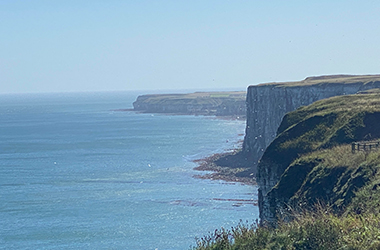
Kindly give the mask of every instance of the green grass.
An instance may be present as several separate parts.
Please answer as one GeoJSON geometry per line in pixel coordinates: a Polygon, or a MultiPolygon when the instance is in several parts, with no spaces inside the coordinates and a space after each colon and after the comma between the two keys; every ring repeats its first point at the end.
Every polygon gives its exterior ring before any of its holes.
{"type": "Polygon", "coordinates": [[[357,196],[356,192],[367,186],[373,186],[373,182],[380,181],[380,177],[377,174],[377,170],[380,166],[380,151],[366,152],[361,151],[353,154],[350,145],[342,145],[328,149],[318,150],[303,156],[290,165],[277,185],[278,195],[289,197],[289,205],[302,204],[302,208],[312,208],[317,200],[322,200],[328,204],[338,213],[343,213],[352,202],[352,199],[357,196]],[[302,180],[298,180],[292,172],[300,173],[304,173],[302,180]],[[290,190],[288,184],[291,180],[295,183],[302,182],[297,185],[292,185],[290,190]]]}
{"type": "Polygon", "coordinates": [[[379,155],[378,151],[369,152],[359,151],[352,153],[351,146],[350,144],[346,144],[327,149],[323,149],[315,151],[309,154],[302,157],[303,158],[316,158],[323,159],[323,164],[325,167],[334,168],[339,166],[343,166],[352,169],[357,167],[365,161],[367,155],[379,155]]]}
{"type": "Polygon", "coordinates": [[[346,249],[355,250],[371,250],[380,249],[380,218],[379,214],[368,214],[362,215],[350,214],[343,216],[339,216],[335,215],[325,208],[319,206],[317,210],[313,212],[306,211],[299,213],[293,214],[294,219],[290,222],[280,222],[278,228],[260,227],[255,223],[251,225],[247,223],[242,223],[230,229],[224,229],[218,230],[198,240],[192,250],[280,250],[340,250],[346,249]]]}

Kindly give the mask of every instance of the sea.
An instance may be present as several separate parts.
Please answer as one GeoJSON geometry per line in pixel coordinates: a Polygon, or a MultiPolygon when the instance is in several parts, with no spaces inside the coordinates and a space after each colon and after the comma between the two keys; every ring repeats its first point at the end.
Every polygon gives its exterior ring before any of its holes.
{"type": "Polygon", "coordinates": [[[239,147],[239,143],[243,138],[245,121],[217,119],[213,117],[182,115],[148,114],[120,110],[130,109],[139,92],[101,92],[93,93],[0,94],[0,249],[92,249],[169,250],[190,249],[196,244],[196,240],[220,228],[231,228],[241,221],[251,223],[258,219],[257,187],[217,180],[198,179],[193,176],[204,173],[193,170],[197,165],[194,160],[239,147]]]}

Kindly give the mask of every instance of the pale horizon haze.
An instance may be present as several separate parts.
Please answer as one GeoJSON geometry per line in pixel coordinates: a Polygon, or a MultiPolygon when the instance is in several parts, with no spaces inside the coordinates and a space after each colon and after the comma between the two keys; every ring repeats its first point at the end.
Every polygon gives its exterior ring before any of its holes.
{"type": "Polygon", "coordinates": [[[0,94],[9,93],[155,90],[206,89],[226,89],[245,90],[247,86],[265,82],[301,80],[309,76],[336,74],[380,74],[380,1],[325,0],[319,1],[225,1],[197,1],[154,1],[82,0],[42,1],[0,0],[0,94]]]}

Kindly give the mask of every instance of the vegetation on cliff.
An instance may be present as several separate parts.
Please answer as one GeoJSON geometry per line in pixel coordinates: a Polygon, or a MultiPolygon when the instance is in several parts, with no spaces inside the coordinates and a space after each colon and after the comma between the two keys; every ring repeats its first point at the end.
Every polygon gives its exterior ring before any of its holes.
{"type": "Polygon", "coordinates": [[[380,95],[378,91],[371,91],[363,94],[335,97],[320,101],[287,114],[284,118],[278,130],[278,135],[265,152],[260,163],[258,177],[262,181],[269,169],[260,173],[263,167],[273,166],[268,172],[278,174],[279,179],[267,195],[272,211],[278,219],[277,227],[240,225],[230,230],[219,230],[199,240],[195,249],[357,249],[380,249],[380,151],[352,151],[351,142],[378,140],[380,136],[380,95]]]}
{"type": "Polygon", "coordinates": [[[198,240],[196,246],[192,249],[201,250],[301,250],[305,249],[312,250],[341,250],[345,249],[354,250],[373,250],[380,249],[380,216],[376,214],[357,215],[337,216],[325,209],[319,208],[319,211],[299,213],[297,217],[290,222],[280,222],[277,228],[272,228],[260,226],[256,224],[251,225],[245,224],[241,224],[233,228],[217,230],[213,233],[198,240]]]}
{"type": "MultiPolygon", "coordinates": [[[[320,101],[313,104],[299,109],[286,115],[278,130],[278,136],[270,145],[264,153],[259,169],[258,179],[266,178],[260,168],[269,168],[279,176],[279,180],[268,194],[269,202],[273,204],[272,209],[280,210],[282,203],[285,210],[288,205],[307,206],[312,206],[318,199],[334,206],[335,209],[342,210],[350,203],[355,191],[368,183],[369,177],[374,174],[376,163],[365,161],[364,153],[360,152],[352,155],[350,143],[358,141],[366,141],[380,138],[380,95],[376,93],[335,97],[320,101]]],[[[274,211],[277,217],[279,211],[274,211]]]]}
{"type": "Polygon", "coordinates": [[[263,160],[268,159],[286,167],[300,155],[314,151],[319,149],[330,148],[337,145],[346,144],[356,141],[369,140],[380,137],[379,123],[380,119],[380,95],[376,94],[363,94],[361,95],[354,95],[334,97],[324,100],[318,101],[311,105],[302,107],[295,111],[287,114],[284,118],[278,130],[278,136],[270,145],[265,152],[263,156],[263,160]]]}

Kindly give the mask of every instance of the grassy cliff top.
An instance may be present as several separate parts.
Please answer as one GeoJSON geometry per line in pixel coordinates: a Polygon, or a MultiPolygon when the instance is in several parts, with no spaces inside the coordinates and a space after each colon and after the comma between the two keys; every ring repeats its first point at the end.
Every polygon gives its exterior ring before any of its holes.
{"type": "Polygon", "coordinates": [[[301,107],[295,111],[288,113],[284,118],[278,130],[278,134],[289,128],[299,122],[315,117],[319,116],[319,117],[336,115],[341,114],[345,114],[354,115],[363,112],[380,112],[380,89],[371,89],[370,91],[360,92],[360,94],[341,96],[332,97],[327,99],[320,100],[310,105],[301,107]]]}
{"type": "Polygon", "coordinates": [[[318,101],[308,106],[301,107],[295,111],[288,113],[284,118],[278,130],[278,135],[274,141],[269,145],[262,158],[277,162],[285,167],[299,155],[323,148],[327,148],[342,144],[349,143],[356,141],[369,140],[380,137],[380,128],[379,124],[380,114],[380,94],[375,92],[371,94],[360,94],[334,97],[318,101]]]}
{"type": "Polygon", "coordinates": [[[308,77],[303,80],[299,81],[281,82],[263,83],[255,86],[265,86],[270,85],[276,87],[287,87],[304,86],[321,85],[334,83],[335,84],[347,84],[364,83],[364,84],[372,82],[380,81],[380,75],[327,75],[323,76],[318,76],[308,77]]]}

